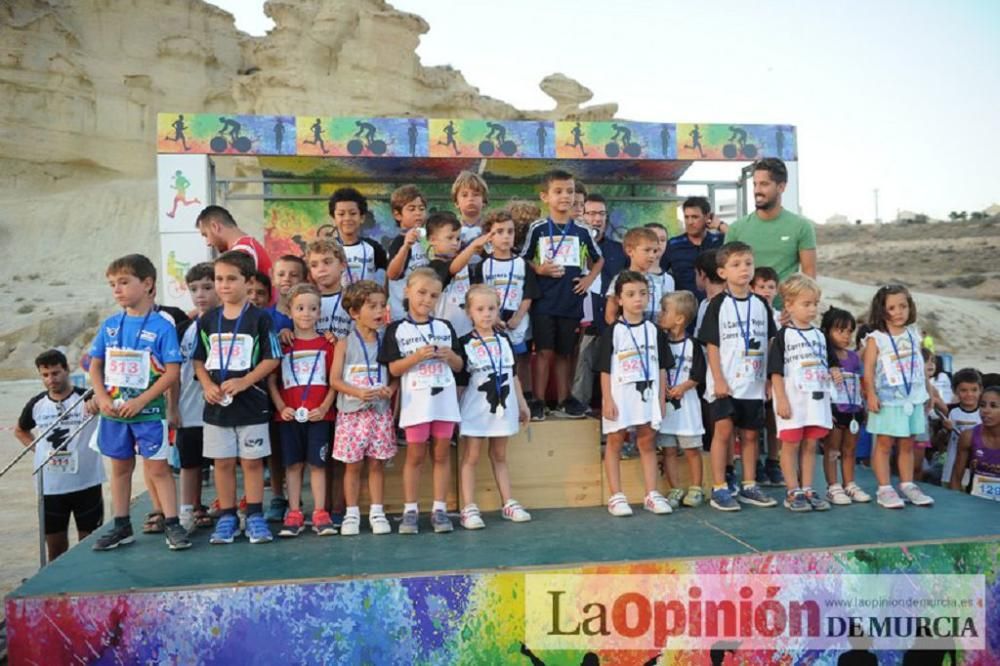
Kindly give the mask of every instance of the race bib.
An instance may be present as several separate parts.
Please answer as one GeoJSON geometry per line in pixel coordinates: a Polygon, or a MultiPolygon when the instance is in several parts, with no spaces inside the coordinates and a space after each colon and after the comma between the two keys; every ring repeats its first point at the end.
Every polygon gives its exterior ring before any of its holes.
{"type": "Polygon", "coordinates": [[[795,377],[795,385],[799,390],[807,392],[825,392],[830,390],[831,379],[830,374],[827,368],[817,361],[813,360],[803,360],[797,369],[795,377]]]}
{"type": "Polygon", "coordinates": [[[378,388],[384,385],[379,378],[378,370],[374,367],[370,369],[367,365],[360,364],[345,366],[345,371],[346,383],[361,388],[378,388]]]}
{"type": "MultiPolygon", "coordinates": [[[[616,359],[617,365],[616,380],[618,384],[625,384],[649,381],[652,377],[647,378],[647,374],[643,367],[644,360],[636,350],[618,352],[616,359]]],[[[650,359],[650,363],[655,365],[655,361],[650,359]]]]}
{"type": "Polygon", "coordinates": [[[898,357],[893,353],[885,354],[880,357],[880,363],[888,385],[894,387],[902,387],[913,376],[913,381],[917,381],[922,378],[917,377],[914,366],[915,358],[911,350],[901,351],[898,357]],[[904,375],[906,379],[904,382],[904,375]]]}
{"type": "Polygon", "coordinates": [[[466,295],[470,288],[470,281],[467,272],[464,271],[454,276],[448,288],[448,303],[454,306],[464,307],[466,295]]]}
{"type": "Polygon", "coordinates": [[[150,352],[146,350],[140,350],[108,348],[105,353],[105,383],[110,386],[142,390],[148,389],[150,377],[150,352]]]}
{"type": "Polygon", "coordinates": [[[445,362],[438,360],[429,360],[421,363],[408,373],[409,377],[410,387],[416,389],[440,388],[449,386],[454,382],[454,378],[450,369],[445,362]]]}
{"type": "Polygon", "coordinates": [[[45,469],[45,473],[68,474],[76,474],[78,471],[78,453],[75,451],[67,451],[63,450],[55,454],[51,459],[45,469]]]}
{"type": "Polygon", "coordinates": [[[205,365],[206,370],[220,370],[220,352],[223,362],[227,362],[227,372],[245,371],[251,369],[251,359],[253,347],[253,340],[250,335],[242,334],[223,333],[223,334],[211,334],[210,339],[210,348],[205,365]],[[230,348],[233,349],[230,357],[230,348]]]}
{"type": "Polygon", "coordinates": [[[995,501],[1000,501],[1000,479],[979,474],[974,474],[972,481],[971,495],[978,497],[995,501]]]}
{"type": "Polygon", "coordinates": [[[326,373],[325,352],[321,351],[296,351],[290,354],[286,354],[282,359],[282,382],[285,389],[297,387],[303,387],[308,383],[315,385],[324,386],[328,384],[326,373]],[[310,382],[310,373],[314,373],[310,382]],[[315,372],[312,371],[315,362],[315,372]]]}
{"type": "Polygon", "coordinates": [[[749,350],[737,358],[734,387],[747,387],[760,382],[764,382],[764,354],[756,350],[749,350]]]}
{"type": "Polygon", "coordinates": [[[861,401],[860,377],[856,373],[850,372],[842,371],[843,382],[833,382],[831,397],[833,403],[836,404],[846,405],[850,404],[859,405],[861,401]]]}
{"type": "Polygon", "coordinates": [[[580,252],[580,239],[575,236],[559,236],[553,237],[543,236],[539,240],[542,260],[551,262],[557,265],[565,267],[581,267],[580,252]]]}
{"type": "Polygon", "coordinates": [[[508,283],[506,278],[499,278],[493,283],[493,287],[497,295],[501,310],[515,310],[520,306],[521,300],[521,288],[516,280],[512,280],[508,290],[508,283]]]}

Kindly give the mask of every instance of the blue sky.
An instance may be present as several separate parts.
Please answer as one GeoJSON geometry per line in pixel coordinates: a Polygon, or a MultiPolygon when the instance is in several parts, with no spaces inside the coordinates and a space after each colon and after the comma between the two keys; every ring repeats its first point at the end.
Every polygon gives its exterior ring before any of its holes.
{"type": "MultiPolygon", "coordinates": [[[[496,1],[390,0],[395,8],[421,15],[432,26],[417,49],[424,65],[452,65],[483,93],[527,109],[551,108],[553,102],[536,86],[543,77],[559,70],[595,91],[593,102],[619,102],[619,117],[635,120],[688,122],[789,123],[799,127],[800,204],[804,213],[819,222],[836,213],[868,221],[874,217],[873,188],[879,188],[880,217],[891,220],[899,208],[945,218],[950,210],[980,210],[1000,200],[1000,1],[967,1],[899,0],[820,2],[644,0],[516,0],[496,1]]],[[[264,34],[271,24],[262,11],[263,0],[212,0],[235,14],[238,27],[252,34],[264,34]]],[[[709,165],[695,176],[735,178],[733,165],[709,165]]]]}

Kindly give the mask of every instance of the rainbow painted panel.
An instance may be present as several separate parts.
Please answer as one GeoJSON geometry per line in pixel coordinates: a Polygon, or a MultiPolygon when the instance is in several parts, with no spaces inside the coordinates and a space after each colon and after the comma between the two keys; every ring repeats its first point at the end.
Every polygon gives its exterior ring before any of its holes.
{"type": "Polygon", "coordinates": [[[788,125],[741,125],[719,124],[677,124],[677,155],[680,159],[701,160],[725,160],[748,161],[763,157],[778,157],[784,160],[793,161],[797,160],[796,127],[788,125]]]}
{"type": "Polygon", "coordinates": [[[556,156],[562,159],[602,160],[607,159],[636,159],[665,160],[676,159],[675,125],[671,123],[653,123],[613,120],[609,121],[560,121],[556,123],[556,156]]]}
{"type": "Polygon", "coordinates": [[[157,148],[159,153],[278,155],[284,154],[293,155],[296,150],[296,137],[295,118],[290,116],[223,115],[211,114],[172,114],[160,113],[157,122],[157,148]]]}
{"type": "Polygon", "coordinates": [[[410,158],[427,156],[427,120],[422,118],[334,117],[298,116],[296,120],[298,142],[297,153],[301,156],[358,157],[386,158],[391,157],[405,157],[410,158]]]}
{"type": "Polygon", "coordinates": [[[430,119],[429,124],[430,155],[434,157],[453,157],[542,159],[555,157],[553,142],[555,134],[554,124],[550,121],[528,121],[461,119],[430,119]]]}

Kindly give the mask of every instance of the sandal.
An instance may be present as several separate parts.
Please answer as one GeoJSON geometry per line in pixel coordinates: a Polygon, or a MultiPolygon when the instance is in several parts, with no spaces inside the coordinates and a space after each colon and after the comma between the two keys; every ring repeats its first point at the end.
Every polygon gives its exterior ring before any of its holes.
{"type": "Polygon", "coordinates": [[[146,534],[164,533],[164,514],[159,511],[154,511],[147,514],[144,520],[142,531],[146,534]]]}
{"type": "Polygon", "coordinates": [[[212,518],[208,515],[208,507],[202,505],[197,508],[195,512],[195,519],[194,523],[196,528],[208,528],[212,527],[214,523],[212,518]]]}

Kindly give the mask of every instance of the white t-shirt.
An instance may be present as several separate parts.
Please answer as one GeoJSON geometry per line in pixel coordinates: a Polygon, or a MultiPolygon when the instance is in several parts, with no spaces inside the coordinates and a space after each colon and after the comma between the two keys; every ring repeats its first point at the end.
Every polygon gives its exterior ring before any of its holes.
{"type": "Polygon", "coordinates": [[[785,419],[778,415],[776,399],[774,405],[776,427],[779,432],[811,426],[832,429],[832,416],[831,399],[833,384],[829,368],[830,362],[825,335],[817,328],[799,329],[790,326],[781,329],[770,346],[767,367],[769,376],[780,374],[791,411],[791,418],[785,419]]]}
{"type": "MultiPolygon", "coordinates": [[[[774,322],[770,308],[764,299],[751,293],[747,298],[736,298],[724,292],[711,299],[698,332],[698,340],[706,345],[713,344],[719,348],[722,374],[729,386],[732,399],[764,400],[765,396],[765,371],[767,367],[767,350],[769,341],[775,334],[774,322]]],[[[706,373],[705,400],[712,403],[715,399],[714,390],[715,384],[710,367],[706,373]]]]}
{"type": "Polygon", "coordinates": [[[881,331],[873,331],[865,338],[864,345],[870,339],[874,341],[878,352],[875,368],[874,386],[881,406],[902,406],[909,403],[920,409],[929,398],[927,387],[925,368],[919,345],[921,338],[915,325],[910,325],[899,335],[893,336],[881,331]]]}
{"type": "MultiPolygon", "coordinates": [[[[674,291],[674,281],[672,276],[665,272],[658,275],[651,273],[644,274],[649,288],[649,303],[647,307],[645,315],[648,320],[656,322],[661,309],[661,302],[664,295],[674,291]]],[[[605,292],[605,297],[608,298],[615,296],[615,288],[618,278],[618,274],[610,280],[605,292]]]]}
{"type": "MultiPolygon", "coordinates": [[[[484,258],[482,262],[469,268],[470,284],[484,284],[494,290],[500,302],[500,316],[506,322],[520,308],[524,299],[538,299],[539,293],[534,271],[529,269],[524,259],[516,256],[510,259],[496,259],[491,255],[484,258]]],[[[506,332],[513,344],[520,344],[526,339],[530,326],[530,316],[527,312],[516,329],[506,332]]],[[[585,299],[585,305],[591,299],[585,299]]]]}
{"type": "MultiPolygon", "coordinates": [[[[94,418],[65,446],[62,452],[46,465],[43,474],[43,491],[45,495],[59,495],[86,489],[101,484],[106,480],[102,457],[100,453],[91,449],[89,443],[98,425],[98,419],[94,418]]],[[[19,427],[27,432],[37,429],[39,434],[54,423],[65,410],[74,404],[85,391],[75,386],[72,393],[62,401],[53,401],[45,391],[31,399],[23,409],[18,422],[19,427]]],[[[34,454],[34,464],[36,468],[44,462],[87,418],[84,402],[80,401],[36,446],[34,454]]]]}
{"type": "MultiPolygon", "coordinates": [[[[401,377],[399,426],[404,428],[437,420],[455,422],[461,421],[456,389],[456,382],[450,366],[442,359],[429,359],[412,367],[401,377]]],[[[387,327],[379,357],[379,362],[386,365],[410,355],[420,348],[429,345],[452,348],[455,353],[461,356],[462,352],[457,336],[450,322],[434,318],[419,324],[408,319],[394,321],[387,327]]]]}
{"type": "MultiPolygon", "coordinates": [[[[462,222],[460,232],[460,244],[463,249],[473,242],[477,238],[482,235],[483,232],[479,222],[472,225],[468,225],[462,222]]],[[[480,263],[483,259],[478,255],[474,255],[470,258],[469,265],[474,265],[480,263]]]]}
{"type": "Polygon", "coordinates": [[[435,316],[450,323],[459,337],[464,336],[472,330],[472,323],[465,311],[465,299],[471,285],[468,266],[463,267],[459,272],[453,275],[450,272],[451,259],[435,259],[430,262],[430,266],[441,277],[444,287],[435,308],[435,316]]]}
{"type": "Polygon", "coordinates": [[[709,303],[709,299],[703,299],[699,304],[694,331],[694,337],[700,340],[700,331],[709,303]]]}
{"type": "MultiPolygon", "coordinates": [[[[427,251],[426,240],[422,238],[411,246],[405,262],[402,276],[398,279],[389,280],[389,294],[390,316],[393,321],[404,318],[407,314],[403,304],[407,279],[414,269],[427,266],[430,260],[427,251]]],[[[393,259],[400,252],[405,244],[404,240],[405,234],[402,233],[391,242],[389,250],[393,259]]]]}
{"type": "Polygon", "coordinates": [[[618,418],[613,420],[602,417],[602,429],[605,434],[616,432],[633,426],[648,425],[655,430],[659,428],[662,417],[659,400],[660,390],[660,371],[673,367],[674,362],[666,336],[652,322],[644,321],[639,324],[629,324],[620,319],[603,331],[599,344],[597,371],[610,374],[611,395],[617,407],[618,418]]]}
{"type": "MultiPolygon", "coordinates": [[[[978,408],[970,412],[965,410],[960,405],[955,405],[950,411],[948,417],[954,425],[954,430],[950,436],[941,478],[942,485],[947,484],[950,480],[956,460],[959,436],[965,431],[981,424],[981,416],[978,408]]],[[[963,487],[969,483],[969,473],[967,469],[963,474],[962,483],[963,487]]]]}
{"type": "MultiPolygon", "coordinates": [[[[683,394],[679,401],[671,401],[668,395],[665,415],[661,421],[659,432],[666,434],[685,436],[700,436],[705,432],[701,409],[701,404],[697,387],[692,387],[683,394]]],[[[673,387],[684,383],[690,379],[697,379],[704,376],[704,355],[701,345],[694,339],[688,337],[678,341],[669,340],[669,347],[674,360],[674,367],[666,372],[667,386],[668,390],[673,387]]]]}
{"type": "Polygon", "coordinates": [[[317,322],[317,332],[324,334],[329,330],[338,340],[347,336],[351,330],[352,320],[342,303],[344,291],[342,290],[336,294],[322,295],[320,316],[317,322]]]}
{"type": "Polygon", "coordinates": [[[198,331],[198,320],[183,323],[181,328],[182,332],[179,341],[182,358],[180,369],[178,408],[181,428],[203,427],[204,397],[203,390],[200,383],[195,376],[193,360],[194,351],[199,344],[198,331]]]}
{"type": "Polygon", "coordinates": [[[515,360],[511,344],[506,335],[502,334],[481,338],[472,333],[459,338],[465,366],[458,376],[458,384],[465,387],[460,400],[461,424],[460,429],[461,435],[479,437],[505,437],[515,435],[519,430],[519,407],[514,382],[515,376],[515,360]]]}
{"type": "Polygon", "coordinates": [[[385,270],[388,265],[387,253],[381,245],[366,237],[362,237],[352,245],[342,244],[347,260],[341,281],[343,287],[362,280],[371,280],[381,285],[385,285],[385,270]]]}

